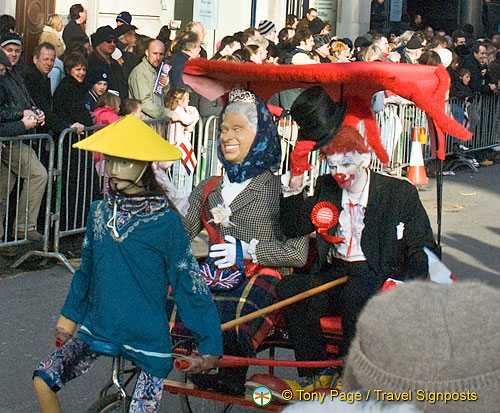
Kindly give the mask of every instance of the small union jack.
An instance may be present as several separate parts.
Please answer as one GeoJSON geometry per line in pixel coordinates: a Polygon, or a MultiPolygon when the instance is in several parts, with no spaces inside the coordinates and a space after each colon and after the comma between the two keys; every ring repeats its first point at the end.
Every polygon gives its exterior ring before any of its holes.
{"type": "Polygon", "coordinates": [[[201,264],[200,271],[202,276],[210,289],[215,291],[219,291],[230,290],[238,286],[241,281],[242,276],[240,270],[224,270],[218,269],[207,263],[201,264]]]}

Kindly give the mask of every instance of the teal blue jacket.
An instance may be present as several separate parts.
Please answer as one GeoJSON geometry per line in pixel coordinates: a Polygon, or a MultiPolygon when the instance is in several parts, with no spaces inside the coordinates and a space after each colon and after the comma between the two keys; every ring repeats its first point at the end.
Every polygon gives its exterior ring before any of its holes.
{"type": "Polygon", "coordinates": [[[96,201],[90,207],[86,232],[82,247],[82,263],[73,278],[67,298],[61,312],[63,316],[80,324],[79,338],[90,344],[95,339],[111,342],[121,346],[124,356],[145,371],[157,377],[167,377],[172,368],[171,343],[166,306],[167,294],[175,299],[181,319],[197,339],[199,354],[222,355],[222,339],[219,317],[209,291],[199,273],[198,263],[192,253],[189,241],[178,214],[167,207],[153,213],[139,213],[122,222],[118,221],[117,229],[118,237],[106,225],[112,216],[112,208],[104,201],[96,201]]]}

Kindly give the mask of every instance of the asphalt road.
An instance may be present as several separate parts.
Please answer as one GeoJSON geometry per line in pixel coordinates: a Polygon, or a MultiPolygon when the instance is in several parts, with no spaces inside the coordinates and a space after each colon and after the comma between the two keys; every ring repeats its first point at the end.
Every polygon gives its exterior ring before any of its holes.
{"type": "MultiPolygon", "coordinates": [[[[55,324],[71,280],[71,274],[60,265],[41,271],[28,271],[0,279],[1,320],[0,325],[0,358],[2,365],[0,372],[0,413],[29,413],[38,411],[36,399],[32,388],[31,375],[39,360],[52,351],[55,324]]],[[[456,176],[445,177],[442,243],[443,247],[443,260],[460,280],[476,279],[500,288],[500,163],[487,168],[483,168],[476,174],[465,171],[458,172],[456,176]]],[[[64,412],[84,412],[95,401],[100,388],[110,375],[110,359],[101,359],[88,374],[70,383],[60,394],[64,412]]],[[[419,193],[435,230],[436,212],[437,214],[435,183],[433,181],[419,193]]],[[[160,412],[180,412],[177,396],[165,394],[160,412]]],[[[278,357],[285,358],[293,357],[289,351],[281,351],[278,357]]],[[[278,371],[278,375],[284,374],[294,376],[295,372],[278,371]]],[[[233,412],[241,412],[246,410],[234,408],[233,412]]]]}

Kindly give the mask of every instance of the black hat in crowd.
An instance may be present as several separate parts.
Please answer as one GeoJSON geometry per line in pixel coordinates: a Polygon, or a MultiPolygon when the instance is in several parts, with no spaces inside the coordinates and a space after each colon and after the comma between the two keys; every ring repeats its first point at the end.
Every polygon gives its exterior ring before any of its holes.
{"type": "Polygon", "coordinates": [[[413,37],[411,38],[406,45],[406,48],[410,50],[414,50],[419,49],[424,47],[424,46],[418,38],[419,37],[413,37]]]}
{"type": "Polygon", "coordinates": [[[130,13],[126,11],[123,11],[117,15],[116,20],[118,22],[122,22],[122,23],[130,25],[132,20],[132,17],[130,13]]]}
{"type": "Polygon", "coordinates": [[[123,35],[133,30],[137,30],[137,27],[133,25],[127,24],[126,23],[119,26],[115,29],[114,30],[116,37],[118,38],[123,35]]]}
{"type": "Polygon", "coordinates": [[[3,47],[9,44],[15,44],[19,46],[22,46],[22,42],[20,37],[17,33],[6,32],[1,35],[0,40],[0,46],[3,47]]]}
{"type": "Polygon", "coordinates": [[[314,45],[314,49],[317,49],[325,45],[330,43],[331,39],[330,35],[328,34],[321,35],[317,34],[318,35],[314,35],[314,39],[315,43],[314,45]]]}
{"type": "Polygon", "coordinates": [[[345,102],[333,102],[325,90],[320,86],[316,86],[306,90],[299,95],[291,106],[290,113],[292,117],[298,124],[300,128],[298,138],[299,141],[308,140],[317,142],[313,150],[317,150],[326,145],[335,136],[343,121],[348,106],[345,102]]]}
{"type": "Polygon", "coordinates": [[[116,34],[111,26],[107,25],[108,26],[103,26],[98,28],[95,33],[91,35],[91,38],[92,46],[95,47],[106,41],[111,40],[116,40],[117,38],[116,34]]]}
{"type": "Polygon", "coordinates": [[[355,39],[354,46],[355,48],[362,47],[366,47],[370,46],[371,43],[370,42],[367,38],[363,36],[360,36],[355,39]]]}
{"type": "Polygon", "coordinates": [[[92,69],[87,73],[86,79],[85,79],[87,87],[90,89],[96,84],[101,81],[104,81],[109,83],[109,73],[105,70],[101,68],[97,67],[92,69]]]}

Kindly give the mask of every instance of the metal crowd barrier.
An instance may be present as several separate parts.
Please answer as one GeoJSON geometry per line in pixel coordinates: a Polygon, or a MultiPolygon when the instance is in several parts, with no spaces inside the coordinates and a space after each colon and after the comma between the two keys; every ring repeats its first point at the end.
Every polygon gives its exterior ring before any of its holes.
{"type": "Polygon", "coordinates": [[[54,159],[54,143],[52,137],[46,134],[39,134],[35,135],[25,135],[14,137],[0,137],[0,248],[28,243],[28,233],[30,225],[43,236],[42,245],[42,250],[35,249],[26,253],[11,266],[15,268],[32,255],[52,258],[53,254],[49,250],[50,228],[50,216],[52,196],[52,179],[54,159]],[[45,212],[43,212],[43,198],[45,194],[45,212]],[[36,215],[37,203],[40,202],[40,207],[36,215]]]}
{"type": "MultiPolygon", "coordinates": [[[[46,156],[48,165],[47,199],[44,226],[43,251],[30,251],[13,264],[18,265],[31,255],[37,255],[56,258],[63,262],[70,271],[74,272],[74,268],[59,250],[61,237],[85,231],[88,211],[91,203],[100,196],[103,183],[102,170],[98,173],[92,153],[71,148],[72,144],[86,137],[104,126],[87,127],[81,136],[72,129],[67,129],[61,133],[56,146],[49,135],[33,135],[0,139],[7,146],[3,149],[0,170],[0,199],[9,205],[13,196],[7,189],[15,178],[18,185],[14,203],[20,206],[20,168],[16,173],[11,154],[13,145],[25,142],[30,149],[34,147],[34,142],[38,141],[38,157],[46,156]],[[54,227],[53,251],[49,251],[50,227],[54,227]],[[43,147],[48,147],[48,154],[43,153],[43,147]],[[15,174],[5,173],[8,169],[15,174]]],[[[427,127],[427,120],[424,112],[411,104],[389,103],[377,117],[382,141],[390,157],[389,165],[382,165],[375,157],[371,165],[374,170],[393,175],[400,176],[409,163],[413,127],[427,127]]],[[[468,111],[474,138],[466,144],[471,151],[489,148],[497,145],[500,134],[500,98],[495,95],[480,95],[469,106],[463,101],[451,100],[447,109],[451,115],[453,104],[468,111]]],[[[191,143],[198,162],[197,167],[186,188],[186,195],[202,180],[210,176],[222,174],[222,167],[217,157],[218,117],[212,116],[200,120],[192,136],[191,143]]],[[[276,119],[281,139],[283,158],[279,174],[288,170],[290,153],[297,139],[298,127],[290,117],[276,119]]],[[[17,222],[7,213],[2,221],[6,228],[5,234],[0,234],[0,247],[28,242],[24,237],[9,238],[9,231],[15,230],[17,235],[17,227],[13,228],[12,222],[17,222]]],[[[325,161],[320,161],[319,152],[311,154],[312,171],[308,174],[312,185],[319,175],[329,172],[325,161]]],[[[168,119],[156,119],[145,121],[162,136],[167,137],[168,119]]],[[[172,176],[174,184],[181,185],[182,166],[179,160],[172,176]]],[[[430,142],[424,145],[424,159],[430,159],[430,142]]],[[[452,153],[454,140],[447,136],[447,153],[452,153]]],[[[24,185],[30,185],[29,178],[24,180],[24,185]]],[[[0,217],[2,212],[2,205],[0,201],[0,217]]]]}

